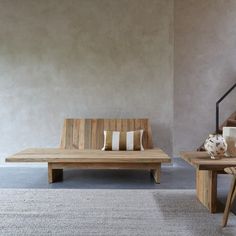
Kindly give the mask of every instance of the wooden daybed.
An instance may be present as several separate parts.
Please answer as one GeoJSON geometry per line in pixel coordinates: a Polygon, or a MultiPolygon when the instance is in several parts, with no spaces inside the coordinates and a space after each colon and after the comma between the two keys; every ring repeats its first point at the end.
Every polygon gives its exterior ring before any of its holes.
{"type": "Polygon", "coordinates": [[[48,162],[48,179],[49,183],[63,180],[63,169],[70,168],[97,169],[143,169],[150,170],[156,183],[160,183],[161,164],[171,162],[170,157],[159,148],[153,148],[151,128],[148,119],[66,119],[64,122],[60,148],[35,148],[27,149],[6,158],[6,162],[48,162]],[[141,129],[144,129],[143,140],[144,151],[101,151],[104,142],[103,131],[108,130],[129,131],[141,129]]]}

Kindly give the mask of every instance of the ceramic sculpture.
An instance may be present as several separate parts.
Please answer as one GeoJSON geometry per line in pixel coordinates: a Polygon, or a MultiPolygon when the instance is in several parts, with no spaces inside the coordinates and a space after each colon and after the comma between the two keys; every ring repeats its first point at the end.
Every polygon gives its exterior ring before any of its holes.
{"type": "Polygon", "coordinates": [[[219,157],[224,155],[227,149],[227,144],[225,140],[222,135],[217,134],[215,135],[210,134],[208,138],[206,140],[204,144],[204,146],[206,150],[211,157],[211,159],[217,159],[219,157]]]}

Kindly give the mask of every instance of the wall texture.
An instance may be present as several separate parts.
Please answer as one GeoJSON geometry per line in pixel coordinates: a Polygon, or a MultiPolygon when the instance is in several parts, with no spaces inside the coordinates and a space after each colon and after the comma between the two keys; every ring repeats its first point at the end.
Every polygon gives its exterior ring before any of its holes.
{"type": "MultiPolygon", "coordinates": [[[[175,0],[174,21],[175,28],[174,59],[174,152],[177,156],[179,151],[195,149],[202,143],[210,132],[214,131],[215,127],[215,103],[219,97],[236,82],[236,68],[235,64],[236,60],[236,0],[175,0]]],[[[221,120],[223,120],[236,110],[236,90],[235,92],[221,104],[221,120]]]]}
{"type": "MultiPolygon", "coordinates": [[[[173,147],[175,156],[182,150],[189,150],[197,148],[215,127],[215,102],[236,80],[236,0],[84,0],[0,0],[0,153],[1,163],[5,162],[3,157],[27,147],[58,147],[63,119],[67,117],[104,117],[109,118],[118,117],[150,117],[152,124],[155,144],[161,147],[171,155],[173,147]]],[[[221,107],[221,121],[235,110],[236,92],[224,101],[221,107]]]]}
{"type": "Polygon", "coordinates": [[[2,164],[5,156],[27,147],[51,147],[58,146],[63,119],[67,117],[150,117],[153,127],[154,143],[162,148],[170,154],[172,153],[173,83],[173,0],[66,0],[0,0],[0,7],[0,150],[2,164]]]}

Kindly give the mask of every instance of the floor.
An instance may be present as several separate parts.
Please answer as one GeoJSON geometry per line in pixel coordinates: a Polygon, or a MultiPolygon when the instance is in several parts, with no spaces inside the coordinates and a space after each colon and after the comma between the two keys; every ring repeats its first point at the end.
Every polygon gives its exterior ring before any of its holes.
{"type": "MultiPolygon", "coordinates": [[[[75,188],[82,189],[195,189],[195,169],[181,159],[179,158],[173,158],[173,166],[169,165],[162,167],[161,184],[155,184],[148,171],[134,170],[64,170],[64,181],[58,183],[48,184],[47,179],[47,167],[0,167],[0,188],[66,188],[71,189],[75,188]]],[[[218,180],[218,198],[223,202],[225,202],[229,187],[231,178],[227,175],[219,175],[218,180]]],[[[236,203],[233,210],[236,214],[236,203]]]]}
{"type": "Polygon", "coordinates": [[[3,236],[47,236],[73,236],[151,236],[220,236],[225,235],[232,236],[236,236],[236,218],[230,215],[228,224],[226,228],[222,229],[220,225],[222,218],[222,214],[210,214],[195,197],[195,190],[176,190],[170,189],[147,190],[139,189],[138,190],[102,189],[0,189],[0,213],[1,217],[0,224],[0,235],[3,236]]]}

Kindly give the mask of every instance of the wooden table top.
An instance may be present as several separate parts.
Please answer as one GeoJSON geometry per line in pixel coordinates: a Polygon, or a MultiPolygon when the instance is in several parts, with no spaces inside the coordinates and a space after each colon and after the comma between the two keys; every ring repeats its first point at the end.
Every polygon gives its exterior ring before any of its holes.
{"type": "Polygon", "coordinates": [[[199,169],[200,170],[224,170],[224,168],[234,166],[236,166],[236,157],[227,157],[223,156],[218,159],[215,160],[210,158],[210,155],[206,152],[202,152],[197,151],[193,152],[181,152],[180,154],[181,158],[193,166],[199,169]]]}
{"type": "Polygon", "coordinates": [[[69,163],[69,162],[92,163],[134,163],[167,163],[171,162],[171,158],[164,152],[160,149],[147,149],[143,151],[112,151],[90,150],[80,150],[76,149],[70,150],[71,149],[49,148],[34,148],[32,149],[27,149],[17,153],[11,156],[6,158],[6,162],[49,162],[60,163],[65,162],[69,163]]]}

